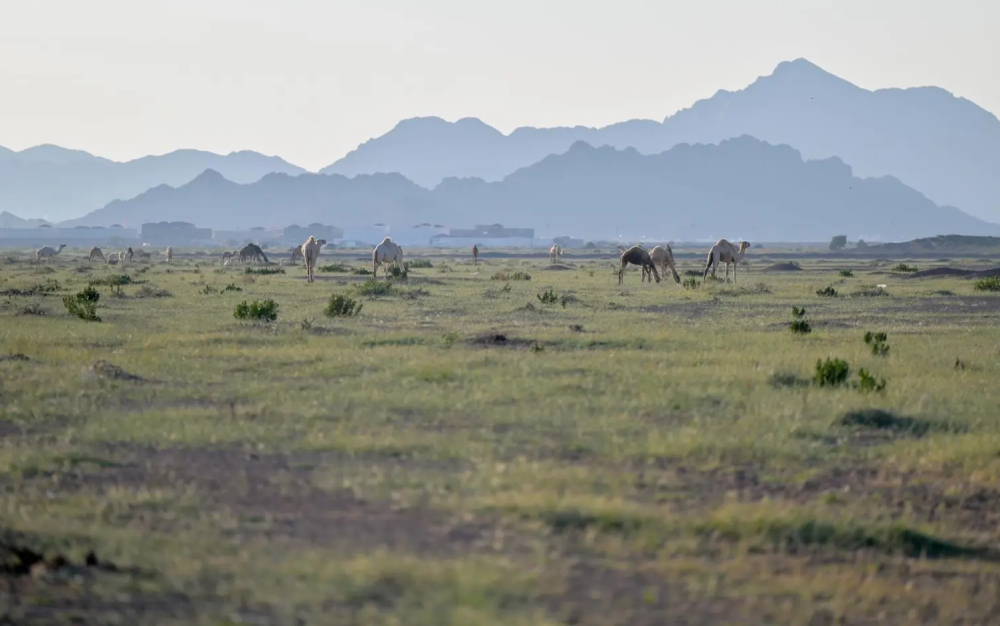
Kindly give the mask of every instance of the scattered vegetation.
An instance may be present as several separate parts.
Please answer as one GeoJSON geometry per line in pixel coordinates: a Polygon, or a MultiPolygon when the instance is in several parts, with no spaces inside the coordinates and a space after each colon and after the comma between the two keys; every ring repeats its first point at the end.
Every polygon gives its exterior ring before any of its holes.
{"type": "Polygon", "coordinates": [[[231,283],[227,285],[221,290],[223,293],[230,292],[241,292],[242,288],[236,285],[235,282],[231,282],[231,283]]]}
{"type": "Polygon", "coordinates": [[[989,276],[991,277],[986,277],[975,280],[973,286],[975,290],[979,291],[1000,292],[1000,276],[989,276]]]}
{"type": "Polygon", "coordinates": [[[793,334],[806,334],[811,333],[812,329],[810,322],[805,319],[806,309],[793,306],[792,309],[792,316],[793,318],[789,325],[793,334]]]}
{"type": "Polygon", "coordinates": [[[270,275],[285,274],[286,272],[284,268],[280,267],[246,267],[244,273],[247,275],[270,275]]]}
{"type": "Polygon", "coordinates": [[[823,297],[835,297],[838,295],[836,290],[832,286],[828,286],[824,288],[816,291],[816,295],[823,297]]]}
{"type": "Polygon", "coordinates": [[[394,279],[401,280],[408,280],[408,271],[407,267],[401,268],[397,265],[391,265],[389,268],[389,276],[394,279]]]}
{"type": "Polygon", "coordinates": [[[96,312],[98,302],[100,298],[100,293],[92,286],[88,286],[83,290],[75,294],[63,296],[63,304],[68,312],[86,321],[101,322],[101,317],[96,312]]]}
{"type": "Polygon", "coordinates": [[[559,298],[551,288],[539,293],[536,296],[542,304],[554,304],[559,301],[559,298]]]}
{"type": "Polygon", "coordinates": [[[520,271],[511,272],[507,270],[502,270],[493,274],[490,278],[490,280],[503,281],[527,281],[531,280],[530,274],[520,271]]]}
{"type": "Polygon", "coordinates": [[[699,288],[700,282],[695,278],[684,278],[681,284],[683,288],[693,290],[699,288]]]}
{"type": "Polygon", "coordinates": [[[339,294],[332,294],[325,310],[326,317],[351,317],[359,314],[364,305],[345,295],[339,294]]]}
{"type": "Polygon", "coordinates": [[[839,276],[847,278],[854,277],[854,274],[852,270],[847,269],[843,269],[839,271],[839,276]]]}
{"type": "Polygon", "coordinates": [[[131,276],[127,274],[114,274],[99,278],[93,279],[88,283],[92,286],[108,286],[112,294],[121,295],[123,286],[130,285],[134,282],[131,276]]]}
{"type": "Polygon", "coordinates": [[[391,293],[393,286],[391,282],[374,278],[369,278],[363,282],[352,286],[359,295],[371,297],[385,296],[391,293]]]}
{"type": "Polygon", "coordinates": [[[255,300],[250,303],[243,301],[236,306],[234,312],[234,318],[242,320],[249,320],[267,322],[272,322],[276,320],[278,316],[278,304],[272,299],[265,300],[255,300]]]}
{"type": "Polygon", "coordinates": [[[869,372],[865,368],[860,368],[858,372],[859,380],[857,384],[859,390],[863,392],[879,392],[885,390],[886,382],[885,378],[877,379],[869,372]]]}
{"type": "Polygon", "coordinates": [[[421,269],[432,268],[433,266],[432,262],[428,259],[417,258],[409,261],[404,261],[404,268],[408,270],[411,269],[421,269]]]}
{"type": "Polygon", "coordinates": [[[342,263],[333,263],[331,264],[324,265],[316,267],[316,271],[326,273],[347,273],[351,271],[351,267],[342,263]]]}
{"type": "Polygon", "coordinates": [[[350,270],[351,274],[355,275],[370,276],[372,275],[372,271],[364,267],[358,267],[350,270]]]}
{"type": "Polygon", "coordinates": [[[884,332],[871,333],[873,332],[869,331],[865,333],[863,339],[865,344],[869,346],[873,355],[886,357],[891,347],[887,344],[887,334],[884,332]]]}
{"type": "Polygon", "coordinates": [[[850,368],[848,362],[842,359],[836,358],[828,358],[824,360],[817,360],[813,380],[814,384],[822,387],[827,386],[835,387],[843,385],[847,383],[850,373],[850,368]]]}
{"type": "Polygon", "coordinates": [[[894,272],[903,273],[912,273],[918,271],[916,267],[908,265],[904,263],[898,263],[890,268],[890,271],[894,272]]]}

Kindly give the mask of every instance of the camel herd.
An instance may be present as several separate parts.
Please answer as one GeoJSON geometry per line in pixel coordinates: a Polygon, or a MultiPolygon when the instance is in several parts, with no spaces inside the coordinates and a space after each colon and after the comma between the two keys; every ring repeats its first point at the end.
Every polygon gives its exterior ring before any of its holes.
{"type": "MultiPolygon", "coordinates": [[[[647,252],[640,244],[627,248],[619,246],[620,255],[619,259],[618,282],[622,285],[626,267],[630,264],[641,267],[641,282],[654,280],[659,284],[668,267],[676,283],[680,283],[671,246],[655,246],[647,252]]],[[[702,278],[706,278],[710,270],[714,279],[719,263],[723,264],[725,269],[725,281],[729,280],[729,266],[733,265],[733,282],[736,283],[736,267],[752,244],[741,240],[736,245],[725,239],[719,239],[709,252],[702,278]]],[[[384,277],[388,277],[390,265],[403,266],[403,249],[387,236],[374,248],[372,256],[372,273],[376,276],[380,266],[384,266],[384,277]]],[[[292,264],[301,258],[304,262],[307,273],[307,282],[314,282],[316,265],[322,248],[328,241],[311,236],[301,246],[290,248],[292,264]]],[[[271,262],[259,245],[251,243],[237,251],[226,251],[221,256],[223,265],[228,266],[236,263],[271,262]]],[[[95,247],[90,251],[89,260],[124,266],[131,262],[135,254],[131,246],[126,250],[105,254],[100,248],[95,247]]],[[[58,249],[48,246],[42,247],[35,252],[35,262],[57,256],[67,245],[61,244],[58,249]]],[[[562,256],[562,246],[554,243],[548,252],[553,263],[562,256]]],[[[168,264],[173,261],[173,247],[167,247],[164,253],[168,264]]],[[[476,244],[471,249],[474,264],[478,265],[479,249],[476,244]]],[[[151,256],[147,251],[139,250],[138,257],[147,259],[151,256]]]]}

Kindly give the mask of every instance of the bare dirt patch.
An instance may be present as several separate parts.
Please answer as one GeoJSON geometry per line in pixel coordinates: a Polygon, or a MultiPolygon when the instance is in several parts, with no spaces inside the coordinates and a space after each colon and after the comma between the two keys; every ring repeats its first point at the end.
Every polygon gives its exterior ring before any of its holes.
{"type": "Polygon", "coordinates": [[[547,271],[563,271],[575,269],[573,267],[565,265],[559,264],[552,264],[545,267],[541,268],[542,270],[547,271]]]}

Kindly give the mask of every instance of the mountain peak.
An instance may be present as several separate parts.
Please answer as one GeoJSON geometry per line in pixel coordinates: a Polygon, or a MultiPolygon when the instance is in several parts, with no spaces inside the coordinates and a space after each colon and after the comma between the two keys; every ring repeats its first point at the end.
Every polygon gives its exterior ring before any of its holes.
{"type": "Polygon", "coordinates": [[[769,76],[761,77],[753,84],[764,82],[775,82],[785,85],[792,85],[799,88],[814,88],[826,86],[854,86],[853,84],[823,69],[817,65],[804,58],[798,58],[793,60],[780,62],[769,76]]]}

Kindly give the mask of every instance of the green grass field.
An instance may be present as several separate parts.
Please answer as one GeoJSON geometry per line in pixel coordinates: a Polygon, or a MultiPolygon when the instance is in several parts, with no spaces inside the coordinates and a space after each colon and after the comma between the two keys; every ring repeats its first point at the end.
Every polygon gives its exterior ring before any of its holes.
{"type": "MultiPolygon", "coordinates": [[[[735,285],[701,280],[702,262],[681,261],[679,272],[697,271],[697,287],[641,283],[634,268],[619,287],[614,258],[508,259],[472,263],[466,254],[429,256],[381,294],[351,269],[371,264],[325,251],[313,285],[301,265],[261,276],[190,254],[117,268],[86,262],[83,251],[68,251],[41,266],[7,253],[0,262],[0,544],[0,624],[171,624],[642,625],[651,624],[991,624],[1000,619],[1000,422],[997,411],[1000,293],[977,291],[965,277],[909,278],[891,262],[802,260],[797,271],[763,271],[771,262],[751,249],[735,285]],[[95,281],[97,322],[71,316],[63,303],[95,281]],[[275,322],[235,319],[237,304],[271,299],[278,304],[275,322]],[[847,381],[815,382],[818,359],[848,362],[847,381]],[[333,294],[348,296],[363,307],[353,316],[324,315],[333,294]],[[811,333],[792,333],[793,307],[804,307],[811,333]],[[875,355],[863,336],[885,332],[888,353],[875,355]],[[103,278],[123,272],[132,280],[119,288],[103,278]]],[[[952,261],[947,265],[986,269],[990,263],[952,261]]]]}

